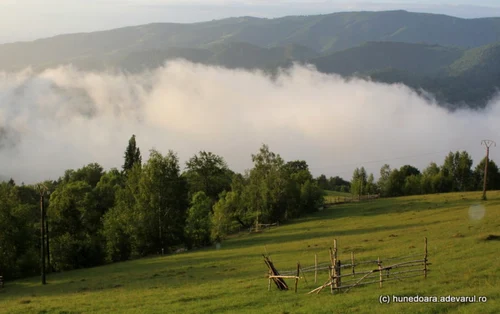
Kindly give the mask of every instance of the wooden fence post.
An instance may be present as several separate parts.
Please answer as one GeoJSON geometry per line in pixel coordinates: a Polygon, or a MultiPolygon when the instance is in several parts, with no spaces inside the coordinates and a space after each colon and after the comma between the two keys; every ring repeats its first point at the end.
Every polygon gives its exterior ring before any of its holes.
{"type": "Polygon", "coordinates": [[[352,250],[351,255],[351,259],[352,273],[353,277],[355,277],[355,273],[354,258],[354,253],[352,250]]]}
{"type": "Polygon", "coordinates": [[[315,271],[314,282],[316,285],[317,281],[317,266],[318,268],[317,261],[317,254],[315,254],[315,271]]]}
{"type": "Polygon", "coordinates": [[[427,241],[427,237],[423,238],[425,239],[425,243],[424,248],[425,252],[424,259],[424,277],[426,280],[427,276],[427,262],[428,254],[427,241]]]}
{"type": "Polygon", "coordinates": [[[337,245],[337,241],[338,240],[334,239],[334,246],[332,254],[332,261],[331,259],[332,265],[332,275],[331,273],[332,279],[332,284],[331,289],[332,295],[335,291],[337,287],[338,289],[338,282],[337,263],[337,250],[338,252],[337,245]]]}
{"type": "Polygon", "coordinates": [[[335,265],[334,256],[332,248],[331,247],[329,252],[330,254],[330,258],[331,264],[329,268],[329,272],[330,280],[331,284],[330,285],[332,295],[334,292],[334,273],[335,265]]]}
{"type": "Polygon", "coordinates": [[[336,280],[336,284],[337,288],[340,288],[341,286],[341,262],[339,259],[337,262],[336,268],[337,266],[336,272],[337,276],[336,280]]]}
{"type": "Polygon", "coordinates": [[[268,270],[268,275],[269,279],[268,286],[268,291],[270,291],[271,287],[271,277],[270,277],[272,274],[270,270],[268,270]]]}
{"type": "Polygon", "coordinates": [[[297,276],[295,280],[295,293],[297,292],[298,280],[299,280],[300,272],[300,264],[301,263],[297,262],[297,272],[296,276],[297,276]]]}
{"type": "Polygon", "coordinates": [[[378,261],[377,264],[378,262],[379,276],[379,287],[382,288],[383,276],[382,271],[382,267],[380,259],[380,257],[378,257],[378,261]]]}

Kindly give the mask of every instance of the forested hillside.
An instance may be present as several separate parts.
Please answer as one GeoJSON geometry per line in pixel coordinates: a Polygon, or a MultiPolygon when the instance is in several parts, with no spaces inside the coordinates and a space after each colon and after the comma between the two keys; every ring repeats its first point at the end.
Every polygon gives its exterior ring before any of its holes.
{"type": "Polygon", "coordinates": [[[113,30],[87,33],[62,35],[30,42],[5,44],[0,46],[0,69],[19,69],[29,65],[42,66],[46,64],[63,63],[76,59],[91,56],[109,55],[118,52],[130,53],[136,51],[161,50],[174,47],[191,48],[207,48],[214,44],[233,42],[244,42],[265,48],[284,46],[291,44],[301,45],[322,54],[326,54],[355,47],[369,41],[392,41],[410,43],[423,43],[466,48],[477,47],[500,41],[500,18],[463,19],[442,15],[415,13],[403,11],[387,11],[383,12],[348,12],[309,16],[295,16],[272,19],[255,18],[251,17],[232,18],[208,22],[188,24],[160,23],[122,28],[113,30]]]}
{"type": "MultiPolygon", "coordinates": [[[[396,170],[385,164],[381,169],[379,180],[375,182],[373,174],[368,175],[363,167],[355,169],[350,183],[339,177],[326,178],[323,174],[314,179],[305,160],[286,161],[264,144],[252,157],[253,167],[244,174],[235,173],[229,169],[223,157],[209,152],[202,151],[190,158],[183,168],[175,152],[169,151],[165,154],[151,149],[150,158],[144,163],[134,135],[125,150],[124,162],[120,170],[114,168],[106,171],[96,162],[75,170],[69,168],[58,180],[32,185],[19,184],[12,179],[0,183],[0,269],[7,280],[38,274],[40,255],[40,192],[45,196],[50,253],[49,270],[58,271],[89,267],[151,255],[172,252],[179,248],[202,247],[225,239],[229,234],[268,223],[283,222],[318,211],[323,207],[324,190],[351,192],[353,196],[378,193],[383,197],[481,190],[484,176],[484,160],[471,170],[473,162],[468,152],[449,153],[441,166],[432,163],[422,171],[408,164],[396,170]]],[[[500,189],[500,173],[495,163],[490,160],[488,168],[488,189],[500,189]]]]}

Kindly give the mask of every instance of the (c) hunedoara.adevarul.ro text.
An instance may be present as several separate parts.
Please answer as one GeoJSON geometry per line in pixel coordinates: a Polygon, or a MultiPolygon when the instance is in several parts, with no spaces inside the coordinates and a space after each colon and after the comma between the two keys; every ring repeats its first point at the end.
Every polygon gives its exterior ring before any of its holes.
{"type": "Polygon", "coordinates": [[[451,295],[443,296],[423,296],[419,295],[411,296],[384,295],[379,296],[379,301],[381,304],[398,303],[483,303],[487,302],[487,296],[475,296],[477,295],[469,296],[455,296],[451,295]]]}

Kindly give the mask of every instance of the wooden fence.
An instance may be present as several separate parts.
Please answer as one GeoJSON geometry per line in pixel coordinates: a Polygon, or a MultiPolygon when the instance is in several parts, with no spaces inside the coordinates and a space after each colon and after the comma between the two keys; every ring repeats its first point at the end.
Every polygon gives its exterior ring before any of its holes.
{"type": "Polygon", "coordinates": [[[277,223],[267,224],[258,224],[258,228],[254,227],[250,227],[249,230],[250,234],[252,232],[256,232],[265,229],[270,229],[272,227],[277,227],[279,226],[279,222],[275,222],[277,223]]]}
{"type": "Polygon", "coordinates": [[[368,201],[380,198],[380,194],[377,194],[373,195],[364,195],[351,197],[331,196],[325,196],[325,205],[332,205],[348,203],[364,201],[368,201]]]}
{"type": "MultiPolygon", "coordinates": [[[[278,272],[274,266],[272,271],[268,264],[269,270],[268,276],[269,281],[268,290],[271,285],[271,280],[279,279],[286,285],[283,279],[295,279],[295,292],[297,292],[297,287],[299,279],[306,279],[306,273],[310,272],[314,272],[314,282],[316,285],[318,278],[318,272],[326,272],[329,278],[320,286],[307,293],[320,293],[323,289],[330,287],[331,294],[343,292],[347,292],[352,288],[365,285],[378,283],[381,289],[384,282],[393,281],[399,281],[420,276],[427,278],[428,269],[428,265],[432,265],[428,262],[427,241],[425,237],[423,254],[414,254],[401,257],[396,257],[384,259],[356,261],[354,252],[351,252],[349,262],[343,264],[338,257],[337,241],[335,239],[333,248],[330,248],[329,255],[330,261],[325,263],[318,264],[317,254],[314,258],[314,265],[308,267],[302,268],[298,261],[296,270],[278,272]]],[[[269,257],[264,256],[266,260],[270,261],[269,257]]]]}

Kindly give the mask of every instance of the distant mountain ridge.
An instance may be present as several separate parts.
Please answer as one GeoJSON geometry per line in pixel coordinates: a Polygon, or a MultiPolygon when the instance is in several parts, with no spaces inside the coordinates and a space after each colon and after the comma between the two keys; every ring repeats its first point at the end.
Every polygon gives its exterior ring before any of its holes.
{"type": "Polygon", "coordinates": [[[180,58],[195,62],[232,68],[261,69],[271,72],[296,62],[312,64],[321,72],[336,73],[346,76],[354,75],[388,83],[400,82],[417,89],[423,88],[431,92],[441,101],[456,107],[466,105],[472,107],[483,107],[500,86],[500,18],[463,19],[450,16],[399,11],[379,12],[349,12],[310,16],[294,16],[272,19],[241,17],[190,24],[158,23],[90,33],[61,35],[35,41],[0,45],[0,71],[17,71],[30,66],[37,71],[68,63],[85,70],[102,70],[116,68],[132,72],[158,67],[168,60],[180,58]]]}
{"type": "Polygon", "coordinates": [[[161,50],[174,47],[191,48],[206,48],[214,44],[232,42],[243,42],[266,48],[295,44],[309,48],[321,54],[326,54],[354,47],[368,41],[392,41],[399,42],[437,44],[443,46],[454,46],[466,48],[477,47],[500,41],[500,18],[465,19],[442,15],[415,13],[404,11],[384,11],[382,12],[348,12],[309,16],[294,16],[271,19],[244,17],[189,24],[159,23],[121,28],[107,31],[62,35],[30,42],[4,44],[0,46],[0,69],[12,70],[30,65],[39,66],[44,64],[65,61],[86,56],[157,49],[161,50]]]}

